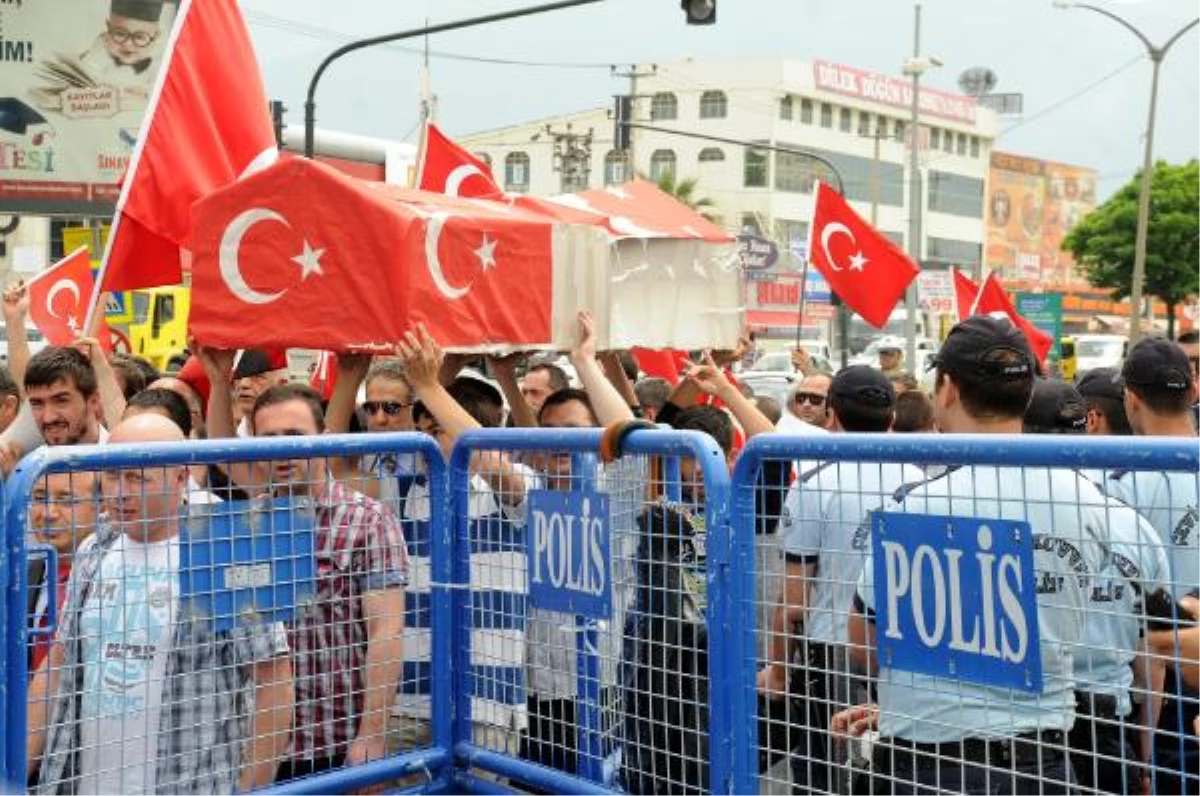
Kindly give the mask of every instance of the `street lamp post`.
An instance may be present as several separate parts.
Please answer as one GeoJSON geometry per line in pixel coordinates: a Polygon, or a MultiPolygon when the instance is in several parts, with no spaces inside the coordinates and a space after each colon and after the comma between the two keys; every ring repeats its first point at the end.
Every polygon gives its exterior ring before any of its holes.
{"type": "Polygon", "coordinates": [[[368,38],[350,42],[334,50],[322,61],[314,73],[308,87],[305,105],[305,157],[312,159],[314,155],[315,116],[315,93],[321,77],[333,61],[350,52],[374,46],[427,35],[455,30],[594,3],[602,0],[562,0],[557,2],[475,17],[368,38]]]}
{"type": "Polygon", "coordinates": [[[1150,200],[1153,174],[1153,145],[1160,66],[1171,46],[1183,35],[1200,22],[1200,18],[1193,20],[1181,28],[1160,47],[1156,47],[1141,31],[1119,16],[1103,8],[1084,3],[1077,3],[1070,0],[1055,0],[1054,5],[1059,8],[1067,9],[1075,7],[1096,12],[1116,22],[1134,34],[1144,45],[1152,63],[1152,76],[1139,197],[1133,272],[1131,281],[1129,338],[1130,344],[1136,343],[1141,336],[1142,306],[1145,277],[1145,267],[1150,200]]]}
{"type": "MultiPolygon", "coordinates": [[[[919,104],[920,77],[929,68],[941,66],[941,61],[936,56],[920,56],[920,36],[921,4],[918,0],[914,5],[915,16],[913,56],[903,63],[903,73],[912,78],[910,174],[908,251],[914,262],[920,266],[922,246],[922,184],[920,171],[919,104]]],[[[905,300],[906,315],[905,326],[906,347],[905,356],[909,369],[916,366],[916,314],[917,308],[916,281],[906,289],[905,300]]]]}

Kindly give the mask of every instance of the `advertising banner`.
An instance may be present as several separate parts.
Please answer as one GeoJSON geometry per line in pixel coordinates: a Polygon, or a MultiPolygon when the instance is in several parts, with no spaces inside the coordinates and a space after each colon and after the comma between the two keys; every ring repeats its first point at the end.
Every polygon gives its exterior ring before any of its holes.
{"type": "Polygon", "coordinates": [[[1073,226],[1095,206],[1096,172],[1091,169],[1001,153],[992,153],[988,196],[986,265],[1006,278],[1065,285],[1078,281],[1081,277],[1074,272],[1074,263],[1069,253],[1061,251],[1062,240],[1073,226]]]}
{"type": "Polygon", "coordinates": [[[1060,345],[1063,321],[1063,295],[1059,293],[1047,293],[1017,292],[1015,306],[1018,312],[1035,326],[1053,337],[1054,343],[1050,353],[1053,358],[1057,359],[1061,356],[1060,345]]]}
{"type": "Polygon", "coordinates": [[[109,215],[118,197],[118,182],[128,164],[177,6],[162,0],[39,0],[0,3],[0,212],[109,215]]]}
{"type": "MultiPolygon", "coordinates": [[[[912,85],[911,80],[815,59],[813,63],[815,85],[819,89],[899,108],[912,108],[912,85]]],[[[934,116],[967,123],[974,123],[978,101],[973,97],[922,87],[919,96],[919,106],[923,115],[934,116]]]]}

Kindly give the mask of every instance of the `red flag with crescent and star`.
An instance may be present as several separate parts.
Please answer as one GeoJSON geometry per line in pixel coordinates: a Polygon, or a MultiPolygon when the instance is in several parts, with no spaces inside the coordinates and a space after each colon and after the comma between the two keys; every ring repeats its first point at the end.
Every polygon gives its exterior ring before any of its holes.
{"type": "Polygon", "coordinates": [[[99,290],[112,291],[181,283],[182,279],[181,250],[188,236],[191,205],[198,199],[275,160],[277,151],[266,95],[248,31],[235,0],[182,0],[130,164],[123,180],[112,229],[99,276],[99,290]]]}
{"type": "Polygon", "coordinates": [[[384,352],[418,323],[424,322],[442,346],[462,348],[501,344],[541,346],[550,342],[554,220],[500,203],[481,202],[354,180],[325,165],[294,158],[274,165],[195,204],[190,329],[200,343],[222,347],[304,347],[333,351],[384,352]]]}
{"type": "MultiPolygon", "coordinates": [[[[30,320],[42,333],[52,346],[67,346],[84,335],[83,325],[94,283],[88,247],[80,247],[55,265],[33,277],[28,286],[30,320]]],[[[99,340],[106,349],[111,347],[107,325],[101,321],[101,328],[97,330],[99,340]]]]}
{"type": "Polygon", "coordinates": [[[877,328],[885,327],[891,313],[919,272],[918,266],[895,244],[858,215],[843,198],[828,186],[818,181],[808,244],[809,261],[824,277],[834,292],[859,315],[877,328]]]}
{"type": "Polygon", "coordinates": [[[506,196],[493,179],[490,166],[445,136],[434,123],[426,122],[420,165],[418,171],[417,187],[422,190],[454,196],[491,199],[500,199],[506,196]]]}

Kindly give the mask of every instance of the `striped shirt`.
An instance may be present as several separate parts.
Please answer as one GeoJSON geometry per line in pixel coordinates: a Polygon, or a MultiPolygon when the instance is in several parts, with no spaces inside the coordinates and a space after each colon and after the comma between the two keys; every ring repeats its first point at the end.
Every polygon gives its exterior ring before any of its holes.
{"type": "Polygon", "coordinates": [[[333,480],[318,501],[316,547],[317,585],[316,602],[288,625],[289,642],[292,648],[295,685],[295,710],[290,755],[295,759],[318,759],[345,753],[356,736],[363,706],[368,638],[362,599],[369,592],[404,586],[408,563],[403,533],[395,516],[374,500],[333,480]]]}
{"type": "MultiPolygon", "coordinates": [[[[502,502],[485,479],[477,475],[470,480],[469,508],[471,549],[470,590],[472,628],[471,649],[472,722],[508,730],[522,730],[526,724],[524,665],[526,642],[526,582],[525,501],[509,506],[502,502]]],[[[418,718],[430,717],[431,582],[431,551],[428,493],[423,477],[412,483],[403,501],[402,514],[410,562],[410,577],[406,595],[404,639],[404,671],[396,714],[418,718]]],[[[527,493],[537,485],[531,470],[522,467],[527,493]]]]}

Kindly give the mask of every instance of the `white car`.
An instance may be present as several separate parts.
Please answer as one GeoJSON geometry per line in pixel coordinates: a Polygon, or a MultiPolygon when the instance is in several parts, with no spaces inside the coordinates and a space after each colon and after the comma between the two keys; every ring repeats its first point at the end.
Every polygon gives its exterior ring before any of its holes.
{"type": "MultiPolygon", "coordinates": [[[[26,336],[29,346],[31,354],[35,354],[47,346],[48,344],[43,335],[36,327],[27,324],[25,328],[26,336]]],[[[8,332],[7,328],[4,324],[0,324],[0,364],[7,366],[8,360],[8,332]]]]}
{"type": "Polygon", "coordinates": [[[1121,335],[1101,334],[1082,334],[1074,336],[1077,361],[1077,372],[1082,373],[1095,368],[1104,367],[1119,368],[1125,357],[1128,344],[1127,338],[1121,335]]]}

